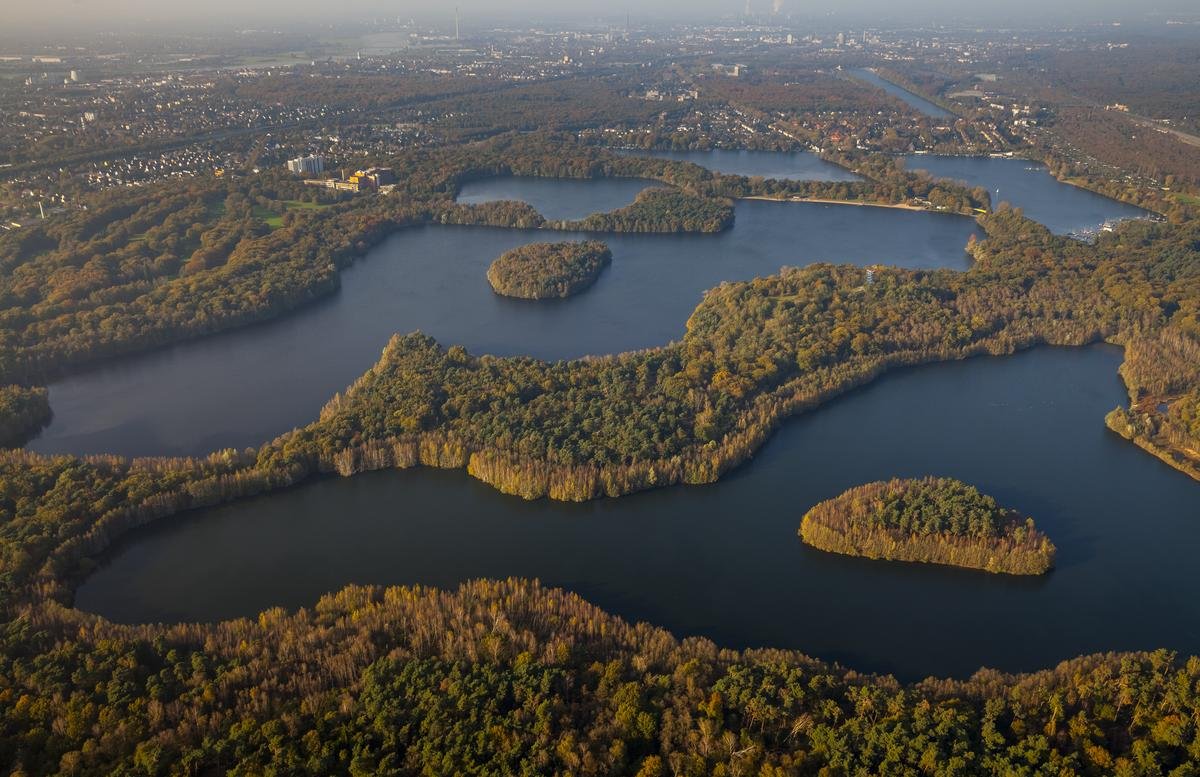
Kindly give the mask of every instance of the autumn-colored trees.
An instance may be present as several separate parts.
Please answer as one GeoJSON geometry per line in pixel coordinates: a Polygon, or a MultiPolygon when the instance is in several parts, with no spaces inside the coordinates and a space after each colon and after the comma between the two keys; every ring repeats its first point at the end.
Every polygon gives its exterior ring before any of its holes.
{"type": "Polygon", "coordinates": [[[15,774],[91,774],[182,775],[201,773],[330,775],[427,774],[669,775],[912,774],[1186,774],[1197,756],[1200,662],[1163,652],[1081,657],[1044,672],[1012,676],[984,670],[966,681],[934,680],[908,685],[812,660],[794,651],[725,651],[703,638],[679,640],[653,626],[628,624],[563,591],[547,590],[532,581],[471,582],[455,589],[348,587],[295,614],[270,609],[257,618],[207,625],[125,627],[49,606],[5,622],[0,643],[0,756],[15,774]]]}
{"type": "Polygon", "coordinates": [[[732,203],[727,200],[703,196],[673,189],[649,188],[640,193],[633,204],[609,213],[594,214],[579,220],[563,224],[562,228],[574,230],[653,233],[693,232],[712,233],[720,232],[732,226],[735,217],[732,203]]]}
{"type": "Polygon", "coordinates": [[[611,262],[611,252],[605,243],[597,241],[582,241],[578,242],[528,244],[506,252],[493,262],[487,272],[488,280],[496,293],[506,296],[530,299],[565,298],[591,286],[605,267],[611,262]]]}
{"type": "Polygon", "coordinates": [[[1045,535],[1036,530],[1032,518],[1023,518],[969,485],[947,478],[926,478],[873,483],[856,487],[816,506],[804,515],[799,532],[805,543],[830,552],[879,559],[942,564],[1008,574],[1029,575],[1045,574],[1054,565],[1055,547],[1045,535]]]}
{"type": "Polygon", "coordinates": [[[32,388],[14,385],[0,387],[0,447],[16,447],[22,445],[50,421],[51,412],[48,400],[48,391],[44,388],[32,388]]]}

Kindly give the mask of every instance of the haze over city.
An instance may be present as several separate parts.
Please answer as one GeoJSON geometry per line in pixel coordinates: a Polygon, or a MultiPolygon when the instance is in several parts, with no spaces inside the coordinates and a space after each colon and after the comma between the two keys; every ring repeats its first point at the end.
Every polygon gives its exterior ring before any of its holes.
{"type": "MultiPolygon", "coordinates": [[[[111,32],[125,26],[166,27],[185,22],[211,27],[271,22],[281,26],[296,22],[319,24],[403,16],[429,22],[453,13],[454,6],[475,22],[518,21],[534,17],[559,20],[614,19],[630,14],[642,20],[706,20],[744,15],[746,4],[737,0],[649,0],[645,2],[604,2],[600,0],[521,0],[499,3],[471,0],[442,3],[414,1],[348,0],[332,5],[321,0],[266,0],[254,3],[220,0],[204,3],[157,2],[152,0],[10,0],[4,12],[6,24],[16,27],[74,29],[87,24],[111,32]]],[[[897,3],[884,0],[850,0],[841,3],[824,0],[751,0],[750,9],[755,15],[789,14],[802,18],[833,17],[856,21],[869,20],[892,23],[979,22],[1024,27],[1042,20],[1085,23],[1123,19],[1137,21],[1171,15],[1198,16],[1196,5],[1188,0],[1157,0],[1149,4],[1120,0],[1066,0],[1054,3],[1018,0],[1001,4],[964,3],[953,0],[906,0],[897,3]]]]}

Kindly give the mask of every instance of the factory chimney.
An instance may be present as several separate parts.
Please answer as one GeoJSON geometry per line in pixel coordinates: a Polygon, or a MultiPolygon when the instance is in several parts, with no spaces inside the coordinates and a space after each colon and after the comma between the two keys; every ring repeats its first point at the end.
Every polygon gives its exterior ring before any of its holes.
{"type": "Polygon", "coordinates": [[[456,41],[461,40],[460,35],[459,10],[457,6],[455,8],[455,37],[456,41]]]}

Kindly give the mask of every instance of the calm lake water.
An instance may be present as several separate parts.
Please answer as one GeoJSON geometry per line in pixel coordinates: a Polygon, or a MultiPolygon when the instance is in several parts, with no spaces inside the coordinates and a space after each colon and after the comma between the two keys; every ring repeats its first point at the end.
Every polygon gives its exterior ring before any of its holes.
{"type": "Polygon", "coordinates": [[[1148,216],[1148,211],[1056,180],[1043,164],[1019,159],[917,155],[907,155],[905,160],[909,169],[927,171],[936,176],[965,182],[971,186],[982,186],[990,191],[994,205],[1005,201],[1022,208],[1028,217],[1044,225],[1057,234],[1068,234],[1082,230],[1097,229],[1106,222],[1148,216]]]}
{"type": "Polygon", "coordinates": [[[631,151],[621,152],[633,155],[642,155],[694,163],[719,173],[782,180],[838,181],[857,181],[861,178],[840,166],[826,161],[814,154],[806,152],[781,152],[715,149],[702,151],[631,151]]]}
{"type": "Polygon", "coordinates": [[[900,99],[916,110],[933,118],[953,118],[953,114],[930,101],[918,95],[892,83],[880,77],[875,73],[864,68],[851,71],[854,77],[867,82],[900,99]]]}
{"type": "MultiPolygon", "coordinates": [[[[433,226],[399,231],[342,274],[342,289],[330,298],[276,321],[116,361],[50,385],[54,422],[28,447],[43,452],[198,455],[222,448],[254,446],[315,419],[322,405],[373,365],[392,334],[422,330],[447,345],[462,344],[472,352],[559,359],[659,346],[682,336],[686,320],[705,291],[725,280],[750,279],[818,261],[889,264],[910,267],[968,267],[965,245],[977,225],[963,217],[848,206],[746,201],[737,204],[735,228],[719,235],[598,235],[613,249],[613,262],[589,291],[568,300],[536,303],[495,296],[486,279],[486,268],[501,252],[533,241],[583,238],[588,235],[470,227],[433,226]]],[[[481,200],[509,198],[517,190],[539,210],[579,189],[580,181],[499,179],[472,185],[471,196],[481,200]]],[[[628,203],[645,182],[603,180],[584,183],[595,199],[584,211],[607,210],[628,203]]]]}
{"type": "Polygon", "coordinates": [[[1041,668],[1085,652],[1165,647],[1200,654],[1200,486],[1105,430],[1102,415],[1125,399],[1116,371],[1122,356],[1116,347],[1083,349],[1042,349],[1006,358],[984,358],[901,371],[787,424],[752,461],[712,487],[681,487],[579,505],[508,498],[458,471],[395,471],[315,482],[289,491],[180,517],[132,535],[78,591],[76,606],[123,622],[211,620],[254,614],[270,606],[301,607],[348,583],[425,584],[447,587],[477,577],[527,576],[573,590],[614,613],[668,628],[680,635],[707,635],[726,647],[789,647],[865,670],[890,671],[907,680],[931,674],[966,676],[982,665],[1017,671],[1041,668]],[[1027,579],[927,566],[883,563],[826,554],[802,546],[795,532],[807,508],[856,484],[891,476],[957,476],[1036,518],[1060,548],[1058,568],[1045,578],[1027,579]]]}

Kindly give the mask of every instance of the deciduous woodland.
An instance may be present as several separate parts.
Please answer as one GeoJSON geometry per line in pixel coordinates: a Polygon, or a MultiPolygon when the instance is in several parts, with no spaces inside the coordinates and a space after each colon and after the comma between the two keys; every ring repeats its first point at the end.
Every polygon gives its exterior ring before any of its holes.
{"type": "Polygon", "coordinates": [[[833,499],[818,504],[805,514],[798,532],[805,543],[825,551],[868,558],[941,564],[1015,575],[1039,575],[1048,572],[1054,565],[1055,547],[1048,537],[1036,529],[1033,521],[998,505],[995,500],[969,485],[949,478],[929,478],[911,480],[897,479],[854,487],[833,499]]]}
{"type": "Polygon", "coordinates": [[[1110,428],[1166,462],[1200,479],[1200,337],[1176,330],[1159,330],[1131,340],[1127,347],[1127,358],[1120,371],[1130,391],[1130,408],[1117,408],[1105,419],[1110,428]]]}
{"type": "Polygon", "coordinates": [[[30,388],[14,385],[0,387],[0,447],[18,447],[22,445],[48,423],[51,417],[51,412],[48,400],[48,391],[44,388],[30,388]]]}
{"type": "MultiPolygon", "coordinates": [[[[519,773],[674,775],[916,773],[1190,774],[1200,757],[1200,661],[1161,653],[1082,657],[1045,673],[902,685],[779,651],[733,652],[614,619],[573,596],[521,581],[471,583],[458,590],[348,588],[302,611],[212,625],[122,627],[71,609],[72,586],[114,542],[132,530],[186,510],[278,489],[322,473],[421,465],[462,468],[510,494],[578,500],[671,484],[711,482],[750,456],[782,420],[898,367],[1047,345],[1125,343],[1132,362],[1125,376],[1138,399],[1158,393],[1166,400],[1135,411],[1176,430],[1154,441],[1196,450],[1197,377],[1152,353],[1188,354],[1200,332],[1200,219],[1127,223],[1089,245],[1053,235],[1008,207],[980,218],[988,238],[971,246],[976,264],[964,273],[818,265],[712,289],[693,313],[681,341],[648,351],[568,362],[478,356],[418,334],[396,336],[373,368],[325,407],[316,421],[253,450],[220,452],[198,460],[0,454],[0,757],[16,774],[519,773]]],[[[96,204],[104,207],[0,238],[4,279],[0,365],[4,385],[33,385],[43,376],[98,359],[278,315],[337,288],[338,270],[395,228],[443,221],[508,223],[541,216],[511,203],[469,208],[452,203],[461,182],[480,175],[625,176],[662,180],[696,203],[741,196],[811,196],[885,203],[925,201],[952,212],[987,206],[985,195],[907,172],[886,158],[845,157],[868,180],[846,184],[790,183],[714,175],[691,164],[631,158],[536,135],[410,155],[393,163],[409,173],[394,194],[289,211],[280,203],[315,196],[283,180],[186,183],[177,210],[158,207],[168,187],[96,204]],[[256,204],[281,217],[277,229],[252,216],[256,204]]],[[[37,415],[38,393],[15,388],[4,399],[14,418],[37,415]]]]}
{"type": "Polygon", "coordinates": [[[575,241],[560,243],[532,243],[506,252],[493,262],[486,273],[494,292],[506,296],[528,299],[566,298],[591,286],[611,261],[612,255],[607,245],[598,241],[575,241]]]}
{"type": "Polygon", "coordinates": [[[1095,656],[1068,661],[1052,670],[1016,677],[985,671],[963,682],[929,680],[910,687],[815,661],[790,651],[723,651],[705,639],[678,640],[660,629],[622,622],[572,595],[525,581],[471,582],[452,592],[420,588],[346,588],[295,614],[271,610],[258,618],[216,625],[122,627],[58,607],[12,621],[3,634],[2,756],[17,774],[308,774],[315,775],[490,774],[635,775],[639,777],[831,774],[1185,774],[1198,756],[1194,718],[1200,708],[1200,659],[1179,662],[1170,652],[1095,656]]]}

